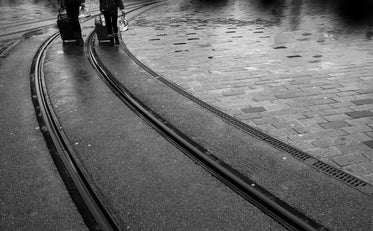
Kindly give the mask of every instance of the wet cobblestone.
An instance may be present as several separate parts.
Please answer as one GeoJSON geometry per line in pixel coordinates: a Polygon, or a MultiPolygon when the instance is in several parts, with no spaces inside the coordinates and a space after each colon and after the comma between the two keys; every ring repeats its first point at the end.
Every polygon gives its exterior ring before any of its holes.
{"type": "Polygon", "coordinates": [[[373,24],[371,20],[360,21],[357,27],[349,16],[343,16],[329,1],[273,1],[278,4],[266,5],[256,1],[228,0],[222,1],[178,0],[149,11],[135,18],[130,24],[130,30],[123,34],[124,41],[131,52],[149,67],[201,99],[238,118],[249,125],[258,127],[267,133],[309,153],[320,159],[373,183],[372,153],[373,149],[364,143],[372,141],[373,100],[373,42],[372,38],[373,24]]]}

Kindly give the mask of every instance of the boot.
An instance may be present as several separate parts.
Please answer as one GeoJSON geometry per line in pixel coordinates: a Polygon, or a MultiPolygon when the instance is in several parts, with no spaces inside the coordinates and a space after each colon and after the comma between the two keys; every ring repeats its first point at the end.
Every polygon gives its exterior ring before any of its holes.
{"type": "Polygon", "coordinates": [[[120,45],[119,39],[117,34],[114,38],[115,40],[115,45],[120,45]]]}

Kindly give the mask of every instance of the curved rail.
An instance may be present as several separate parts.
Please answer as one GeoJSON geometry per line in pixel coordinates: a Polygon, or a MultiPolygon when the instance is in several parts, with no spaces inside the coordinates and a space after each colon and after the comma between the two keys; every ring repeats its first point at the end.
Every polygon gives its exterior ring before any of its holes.
{"type": "MultiPolygon", "coordinates": [[[[30,81],[32,101],[35,109],[37,119],[41,130],[55,164],[68,190],[71,197],[78,209],[85,223],[90,230],[102,230],[106,231],[119,230],[119,224],[113,214],[104,204],[98,195],[98,191],[94,186],[91,179],[82,166],[67,137],[64,133],[56,115],[54,111],[48,95],[43,72],[43,68],[46,52],[55,39],[59,36],[58,31],[41,45],[33,59],[30,74],[30,81]]],[[[145,2],[131,5],[135,10],[151,4],[149,0],[145,2]]],[[[86,21],[94,18],[94,15],[84,20],[86,21]]],[[[151,2],[158,3],[156,0],[151,2]]]]}
{"type": "Polygon", "coordinates": [[[197,162],[218,179],[224,183],[248,201],[255,205],[268,215],[285,227],[290,230],[329,230],[303,214],[297,211],[240,173],[205,149],[187,137],[137,99],[114,76],[103,64],[98,57],[94,47],[95,41],[94,30],[88,37],[86,45],[87,47],[87,57],[102,79],[115,94],[131,109],[164,137],[176,146],[191,158],[197,162]]]}
{"type": "Polygon", "coordinates": [[[74,152],[66,136],[62,130],[54,111],[49,98],[44,80],[43,69],[43,65],[46,52],[51,43],[60,35],[56,33],[44,42],[37,52],[33,60],[30,75],[32,99],[37,116],[38,121],[42,132],[53,159],[71,196],[84,220],[90,230],[119,230],[118,226],[111,214],[98,197],[96,191],[92,186],[89,179],[78,161],[74,152]]]}

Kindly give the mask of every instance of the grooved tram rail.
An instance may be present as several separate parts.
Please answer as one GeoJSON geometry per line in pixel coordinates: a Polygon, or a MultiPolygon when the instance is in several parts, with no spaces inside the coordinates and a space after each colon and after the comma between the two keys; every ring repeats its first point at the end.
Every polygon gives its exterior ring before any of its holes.
{"type": "Polygon", "coordinates": [[[183,134],[137,99],[118,81],[102,63],[98,57],[94,47],[94,31],[88,36],[87,43],[87,54],[91,63],[95,68],[102,79],[115,94],[129,107],[152,127],[160,133],[164,137],[176,146],[192,159],[198,163],[214,176],[251,203],[255,205],[268,215],[285,227],[290,230],[328,230],[313,220],[285,203],[257,184],[228,165],[201,146],[193,141],[183,134]]]}

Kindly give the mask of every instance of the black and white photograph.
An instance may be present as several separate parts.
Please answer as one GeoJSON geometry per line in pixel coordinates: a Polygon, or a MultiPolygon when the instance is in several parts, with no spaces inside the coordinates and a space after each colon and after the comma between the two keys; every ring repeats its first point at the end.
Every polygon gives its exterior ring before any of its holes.
{"type": "Polygon", "coordinates": [[[115,231],[119,230],[152,231],[373,231],[373,0],[0,0],[0,231],[115,231]]]}

